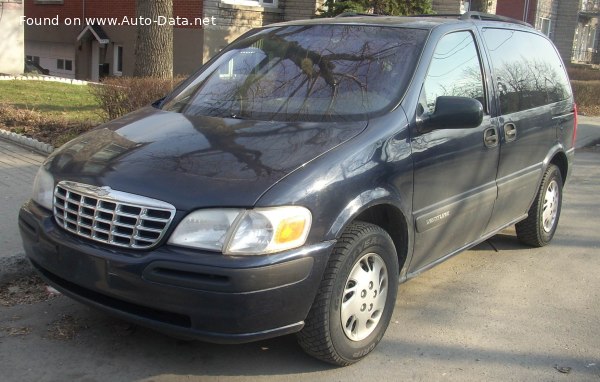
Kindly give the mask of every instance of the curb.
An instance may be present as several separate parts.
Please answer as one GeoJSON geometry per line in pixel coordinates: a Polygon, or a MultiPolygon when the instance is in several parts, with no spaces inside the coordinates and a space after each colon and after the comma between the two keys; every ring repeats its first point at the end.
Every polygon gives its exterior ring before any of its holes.
{"type": "Polygon", "coordinates": [[[50,154],[54,151],[54,147],[51,145],[23,135],[5,130],[0,129],[0,138],[3,138],[20,145],[39,152],[44,155],[50,154]]]}
{"type": "Polygon", "coordinates": [[[10,75],[0,75],[0,81],[37,81],[56,82],[69,84],[81,86],[91,84],[96,84],[96,83],[88,81],[74,79],[68,78],[45,75],[18,75],[14,76],[10,75]]]}

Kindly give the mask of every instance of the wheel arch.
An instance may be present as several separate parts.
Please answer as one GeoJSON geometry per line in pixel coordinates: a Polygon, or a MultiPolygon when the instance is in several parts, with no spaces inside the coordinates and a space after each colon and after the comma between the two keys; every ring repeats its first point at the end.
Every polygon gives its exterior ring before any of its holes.
{"type": "Polygon", "coordinates": [[[386,231],[393,241],[398,257],[399,268],[401,271],[406,263],[408,253],[408,245],[409,241],[408,234],[408,226],[404,215],[401,210],[390,204],[376,204],[364,210],[352,220],[355,221],[362,221],[377,225],[386,231]]]}
{"type": "Polygon", "coordinates": [[[566,154],[562,151],[557,151],[559,152],[554,153],[553,157],[550,159],[549,164],[554,164],[559,168],[563,182],[563,187],[566,181],[569,171],[569,161],[566,154]]]}
{"type": "Polygon", "coordinates": [[[337,217],[336,221],[329,231],[328,236],[332,238],[338,239],[342,234],[348,225],[356,221],[362,221],[377,225],[386,231],[391,238],[395,247],[398,258],[400,273],[401,276],[406,273],[406,267],[409,263],[409,256],[412,246],[412,238],[410,234],[412,225],[407,217],[408,215],[404,212],[399,198],[394,198],[392,194],[382,188],[372,191],[367,192],[368,196],[378,195],[378,198],[370,198],[365,201],[365,193],[361,194],[351,201],[341,214],[337,217]]]}

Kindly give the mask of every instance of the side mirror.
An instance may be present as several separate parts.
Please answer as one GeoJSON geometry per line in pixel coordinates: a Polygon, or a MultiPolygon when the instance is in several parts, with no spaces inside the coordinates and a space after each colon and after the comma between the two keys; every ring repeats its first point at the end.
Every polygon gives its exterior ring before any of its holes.
{"type": "Polygon", "coordinates": [[[159,108],[161,107],[163,102],[166,98],[167,97],[163,97],[153,102],[151,105],[152,106],[155,108],[159,108]]]}
{"type": "Polygon", "coordinates": [[[420,121],[421,129],[429,131],[437,129],[452,129],[473,128],[478,126],[482,123],[483,117],[483,106],[477,99],[466,97],[441,96],[436,99],[436,103],[434,112],[430,114],[426,113],[422,116],[420,121]]]}

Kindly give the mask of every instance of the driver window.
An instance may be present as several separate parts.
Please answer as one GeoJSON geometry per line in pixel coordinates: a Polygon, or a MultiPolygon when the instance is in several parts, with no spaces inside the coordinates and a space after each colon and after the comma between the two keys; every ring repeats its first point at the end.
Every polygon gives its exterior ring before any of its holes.
{"type": "Polygon", "coordinates": [[[421,115],[426,112],[433,113],[437,96],[457,96],[474,98],[481,102],[486,111],[486,103],[482,72],[478,52],[472,34],[466,31],[447,34],[439,42],[436,48],[420,95],[417,115],[421,115]]]}

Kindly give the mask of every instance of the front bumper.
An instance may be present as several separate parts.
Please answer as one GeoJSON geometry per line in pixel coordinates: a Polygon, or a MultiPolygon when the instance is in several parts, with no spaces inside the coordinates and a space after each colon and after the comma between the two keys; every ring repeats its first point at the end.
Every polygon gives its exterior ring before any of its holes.
{"type": "Polygon", "coordinates": [[[177,336],[221,343],[239,343],[263,339],[295,332],[301,329],[315,296],[334,242],[325,242],[269,256],[224,256],[212,253],[195,251],[163,245],[149,251],[133,251],[99,245],[66,232],[57,226],[50,212],[29,201],[20,209],[19,226],[26,254],[34,266],[49,283],[70,297],[124,319],[177,336]]]}

